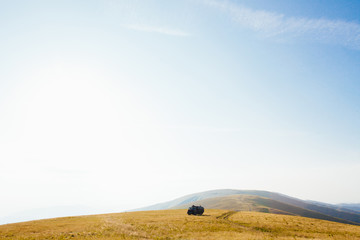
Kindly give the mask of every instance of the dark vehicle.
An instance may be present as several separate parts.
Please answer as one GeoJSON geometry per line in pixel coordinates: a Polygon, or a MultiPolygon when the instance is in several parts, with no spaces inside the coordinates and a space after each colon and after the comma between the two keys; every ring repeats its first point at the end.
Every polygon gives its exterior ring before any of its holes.
{"type": "Polygon", "coordinates": [[[200,206],[191,205],[193,206],[189,207],[188,211],[187,212],[188,215],[202,215],[204,212],[204,207],[200,206]]]}

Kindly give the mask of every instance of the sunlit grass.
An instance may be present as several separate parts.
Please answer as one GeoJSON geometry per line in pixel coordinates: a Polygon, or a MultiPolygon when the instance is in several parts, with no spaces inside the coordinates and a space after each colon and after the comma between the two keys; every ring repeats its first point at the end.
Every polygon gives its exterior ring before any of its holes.
{"type": "Polygon", "coordinates": [[[92,239],[203,239],[340,239],[360,239],[360,227],[356,226],[300,217],[251,212],[231,212],[224,210],[206,210],[204,216],[188,216],[185,210],[168,210],[162,211],[135,212],[87,216],[52,219],[5,225],[0,226],[0,239],[25,239],[92,239]]]}

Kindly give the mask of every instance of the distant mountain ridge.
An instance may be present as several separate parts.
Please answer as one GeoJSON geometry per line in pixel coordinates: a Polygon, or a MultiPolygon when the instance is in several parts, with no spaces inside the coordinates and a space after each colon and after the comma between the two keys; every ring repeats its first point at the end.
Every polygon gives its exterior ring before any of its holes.
{"type": "MultiPolygon", "coordinates": [[[[268,212],[283,214],[295,215],[351,224],[360,225],[360,213],[353,209],[348,209],[346,205],[335,205],[312,201],[307,201],[299,199],[282,194],[268,191],[250,190],[220,189],[218,190],[214,190],[191,194],[169,201],[134,210],[135,211],[157,210],[174,209],[186,208],[194,204],[201,204],[207,208],[214,208],[245,211],[244,210],[268,212]],[[244,209],[244,206],[252,206],[252,209],[244,209]]],[[[352,207],[356,209],[357,205],[355,203],[352,207]]]]}
{"type": "Polygon", "coordinates": [[[360,214],[360,202],[359,204],[351,203],[343,203],[335,205],[338,206],[342,208],[349,209],[355,211],[355,212],[360,214]]]}

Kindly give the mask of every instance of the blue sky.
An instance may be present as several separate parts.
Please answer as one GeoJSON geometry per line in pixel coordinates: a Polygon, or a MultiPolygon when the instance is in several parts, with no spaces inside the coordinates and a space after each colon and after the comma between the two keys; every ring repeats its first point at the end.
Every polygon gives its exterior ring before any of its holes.
{"type": "Polygon", "coordinates": [[[360,104],[360,25],[358,1],[274,1],[250,0],[236,1],[208,0],[162,1],[158,0],[118,1],[0,1],[0,178],[2,205],[1,212],[8,216],[18,211],[64,205],[84,205],[104,211],[117,211],[149,205],[194,192],[218,188],[259,189],[279,192],[301,198],[335,203],[342,202],[360,202],[360,192],[354,187],[360,180],[360,104]]]}

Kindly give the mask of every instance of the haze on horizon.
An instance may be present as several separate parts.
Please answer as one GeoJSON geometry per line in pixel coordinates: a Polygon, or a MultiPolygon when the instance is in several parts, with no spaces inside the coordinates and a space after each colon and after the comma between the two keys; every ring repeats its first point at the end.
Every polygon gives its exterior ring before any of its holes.
{"type": "Polygon", "coordinates": [[[360,1],[290,0],[269,1],[261,0],[195,0],[173,1],[157,0],[25,1],[0,1],[0,207],[1,217],[21,211],[55,206],[82,205],[106,211],[118,211],[136,208],[173,199],[194,192],[225,188],[275,191],[295,197],[331,203],[360,202],[360,114],[360,1]]]}

